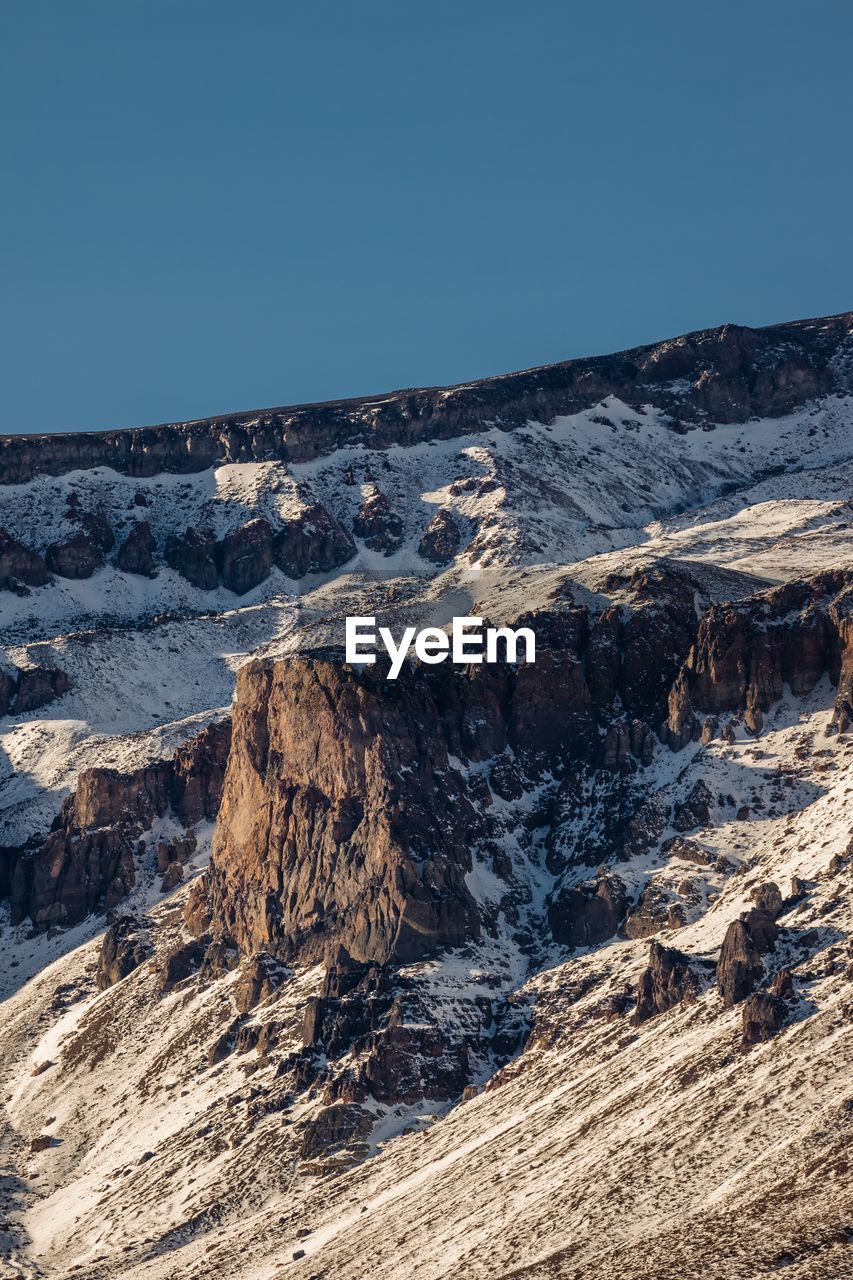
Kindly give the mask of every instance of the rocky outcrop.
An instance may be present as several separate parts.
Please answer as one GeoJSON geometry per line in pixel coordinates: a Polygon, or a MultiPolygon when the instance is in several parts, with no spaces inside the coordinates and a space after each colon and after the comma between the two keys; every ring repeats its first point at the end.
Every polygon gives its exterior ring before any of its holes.
{"type": "Polygon", "coordinates": [[[218,586],[219,576],[216,561],[216,544],[212,535],[187,528],[183,534],[177,533],[170,534],[166,541],[164,554],[167,565],[189,581],[193,585],[203,590],[213,590],[218,586]]]}
{"type": "Polygon", "coordinates": [[[123,474],[139,476],[200,471],[219,463],[278,459],[300,463],[341,448],[361,445],[376,449],[462,435],[481,430],[484,423],[499,422],[506,429],[589,408],[611,394],[630,405],[657,404],[671,411],[677,423],[746,422],[754,416],[779,416],[839,385],[832,361],[849,332],[853,317],[846,315],[755,329],[732,325],[691,333],[679,338],[602,357],[574,360],[445,389],[408,390],[369,398],[269,410],[126,431],[0,437],[0,483],[21,483],[39,474],[59,475],[77,469],[107,466],[123,474]]]}
{"type": "Polygon", "coordinates": [[[139,839],[156,818],[171,812],[187,825],[216,817],[230,738],[228,721],[210,726],[179,749],[172,760],[157,761],[128,773],[102,768],[89,769],[79,775],[76,791],[66,799],[46,841],[38,849],[24,853],[16,862],[11,885],[12,917],[16,923],[29,916],[37,929],[76,924],[92,911],[113,908],[126,896],[136,881],[135,855],[140,854],[139,839]]]}
{"type": "Polygon", "coordinates": [[[788,1014],[788,1008],[784,999],[767,992],[758,992],[746,997],[743,1004],[742,1025],[742,1046],[746,1048],[772,1039],[783,1026],[788,1014]]]}
{"type": "Polygon", "coordinates": [[[697,622],[695,607],[696,579],[679,564],[663,561],[658,564],[637,569],[627,578],[610,577],[601,585],[605,591],[623,594],[627,602],[608,606],[597,616],[591,629],[586,657],[587,677],[593,702],[610,709],[620,702],[624,711],[641,721],[657,726],[666,711],[668,691],[695,638],[697,622]]]}
{"type": "Polygon", "coordinates": [[[569,947],[581,947],[595,945],[613,936],[624,916],[628,901],[627,891],[624,882],[617,876],[602,869],[594,881],[588,881],[576,886],[561,889],[547,904],[548,919],[555,941],[569,947]]]}
{"type": "Polygon", "coordinates": [[[781,697],[786,683],[797,696],[810,692],[825,672],[838,684],[842,666],[842,650],[847,651],[846,633],[842,628],[853,592],[853,574],[842,571],[828,571],[807,579],[788,583],[740,602],[713,606],[701,619],[695,641],[669,694],[667,719],[662,732],[665,739],[675,750],[700,737],[701,723],[698,714],[743,711],[746,727],[757,734],[763,726],[763,714],[781,697]]]}
{"type": "Polygon", "coordinates": [[[853,592],[848,591],[836,599],[830,607],[829,614],[831,622],[837,630],[839,654],[838,684],[833,726],[839,732],[848,732],[853,724],[853,592]]]}
{"type": "Polygon", "coordinates": [[[447,510],[439,509],[430,521],[425,530],[418,545],[418,553],[425,559],[437,565],[447,565],[455,556],[461,546],[462,536],[457,519],[447,510]]]}
{"type": "Polygon", "coordinates": [[[689,957],[676,949],[665,947],[654,940],[650,945],[649,962],[639,979],[637,989],[637,999],[634,1020],[638,1024],[677,1005],[692,1001],[699,993],[699,980],[691,965],[689,957]]]}
{"type": "Polygon", "coordinates": [[[156,544],[150,525],[147,521],[141,521],[133,527],[119,549],[116,559],[117,566],[125,572],[151,577],[155,575],[155,564],[154,555],[156,544]]]}
{"type": "Polygon", "coordinates": [[[47,566],[43,557],[38,553],[15,539],[4,529],[0,529],[0,589],[21,591],[29,587],[44,585],[48,580],[47,566]]]}
{"type": "Polygon", "coordinates": [[[685,799],[674,807],[673,826],[677,832],[684,833],[695,829],[709,826],[711,822],[711,816],[710,807],[713,801],[712,793],[703,779],[698,779],[685,799]]]}
{"type": "Polygon", "coordinates": [[[61,543],[55,543],[48,547],[46,554],[46,564],[48,569],[56,575],[70,579],[84,579],[89,577],[104,564],[103,550],[89,533],[80,531],[61,543]]]}
{"type": "Polygon", "coordinates": [[[780,932],[776,920],[783,903],[781,893],[775,884],[769,883],[756,890],[754,896],[757,905],[729,924],[723,942],[717,967],[717,985],[725,1006],[730,1007],[744,999],[764,978],[763,956],[774,948],[780,932]]]}
{"type": "MultiPolygon", "coordinates": [[[[452,767],[449,760],[494,761],[492,772],[497,792],[518,789],[521,777],[565,773],[568,764],[601,751],[597,725],[612,713],[611,698],[622,698],[618,673],[596,706],[588,685],[592,663],[585,659],[591,625],[588,610],[568,607],[518,619],[516,625],[535,624],[538,660],[533,664],[424,667],[407,663],[398,681],[386,682],[383,666],[350,668],[330,651],[247,665],[238,675],[234,748],[210,872],[191,895],[188,919],[198,932],[216,923],[249,955],[264,951],[280,959],[321,958],[329,946],[343,945],[358,962],[411,958],[476,935],[476,911],[464,885],[474,833],[486,834],[487,810],[471,792],[466,774],[452,767]]],[[[550,908],[556,935],[577,947],[613,934],[626,912],[624,890],[606,880],[555,897],[550,908]]],[[[628,836],[640,840],[640,829],[661,831],[665,816],[656,810],[628,827],[628,836]]],[[[644,752],[648,736],[638,731],[628,737],[644,752]]]]}
{"type": "Polygon", "coordinates": [[[267,520],[260,518],[251,521],[226,535],[217,548],[217,561],[224,587],[241,596],[268,578],[273,562],[273,532],[267,520]]]}
{"type": "Polygon", "coordinates": [[[644,889],[636,905],[627,914],[623,928],[626,937],[633,939],[648,937],[664,929],[679,928],[685,924],[685,915],[682,905],[674,901],[669,893],[653,880],[644,889]]]}
{"type": "Polygon", "coordinates": [[[153,944],[150,934],[150,921],[128,914],[118,915],[111,923],[104,936],[99,953],[96,978],[97,990],[102,991],[122,980],[153,955],[153,944]]]}
{"type": "Polygon", "coordinates": [[[314,503],[304,508],[299,515],[288,520],[275,536],[273,550],[274,562],[281,571],[291,578],[299,579],[310,573],[326,573],[345,564],[356,552],[355,544],[350,536],[321,503],[314,503]]]}
{"type": "Polygon", "coordinates": [[[244,1014],[249,1012],[269,997],[280,984],[285,971],[282,965],[266,954],[261,954],[251,958],[243,967],[237,981],[231,991],[238,1011],[244,1014]]]}
{"type": "Polygon", "coordinates": [[[435,679],[407,668],[395,682],[387,682],[380,667],[351,668],[332,657],[299,655],[281,662],[264,661],[249,664],[238,673],[233,745],[210,869],[191,902],[188,919],[198,918],[197,894],[205,893],[208,914],[248,955],[264,950],[279,959],[319,959],[338,943],[358,962],[416,959],[439,946],[455,945],[478,934],[477,910],[464,883],[470,866],[470,832],[477,818],[461,777],[450,765],[449,751],[460,746],[443,713],[454,692],[450,670],[435,679]]]}
{"type": "Polygon", "coordinates": [[[654,735],[649,725],[637,719],[633,719],[630,723],[620,722],[611,725],[607,731],[604,740],[602,765],[606,769],[612,771],[634,770],[637,760],[644,765],[650,764],[654,754],[654,735]]]}
{"type": "Polygon", "coordinates": [[[403,521],[393,509],[386,495],[374,485],[365,496],[353,526],[355,535],[361,539],[369,549],[390,556],[400,547],[403,537],[403,521]]]}
{"type": "Polygon", "coordinates": [[[238,596],[244,594],[266,580],[274,564],[290,577],[299,579],[310,573],[327,572],[344,564],[355,554],[355,544],[342,527],[320,503],[313,503],[274,530],[265,518],[257,518],[228,533],[218,542],[210,533],[187,529],[183,534],[173,533],[166,539],[165,562],[201,590],[214,590],[220,583],[238,596]]]}
{"type": "Polygon", "coordinates": [[[10,663],[0,660],[0,717],[12,713],[21,714],[37,709],[52,702],[68,691],[70,684],[67,674],[59,668],[34,664],[20,668],[10,663]]]}

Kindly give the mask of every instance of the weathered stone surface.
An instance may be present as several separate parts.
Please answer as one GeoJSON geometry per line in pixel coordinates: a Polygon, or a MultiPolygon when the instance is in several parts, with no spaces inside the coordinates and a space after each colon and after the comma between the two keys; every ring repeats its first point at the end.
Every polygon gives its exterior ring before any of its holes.
{"type": "Polygon", "coordinates": [[[652,402],[675,409],[681,422],[695,422],[707,414],[716,422],[746,422],[750,417],[781,415],[834,387],[833,358],[846,337],[851,321],[850,314],[827,318],[819,324],[799,322],[760,329],[731,325],[695,332],[676,339],[611,355],[570,361],[454,387],[403,391],[385,396],[229,415],[196,422],[113,432],[7,436],[0,439],[0,483],[21,483],[38,474],[60,475],[75,469],[108,466],[124,474],[139,476],[200,471],[218,463],[264,461],[275,458],[298,463],[354,444],[382,448],[480,431],[484,422],[499,420],[507,428],[581,411],[612,394],[631,406],[652,402]]]}
{"type": "Polygon", "coordinates": [[[20,714],[42,707],[62,696],[70,688],[70,681],[66,673],[58,668],[34,665],[21,668],[15,667],[11,664],[1,664],[0,669],[0,716],[13,711],[20,714]]]}
{"type": "Polygon", "coordinates": [[[115,918],[105,933],[99,954],[96,983],[99,991],[103,991],[126,977],[153,954],[153,946],[149,931],[150,922],[130,914],[122,914],[115,918]]]}
{"type": "Polygon", "coordinates": [[[393,509],[386,495],[375,486],[371,486],[364,498],[353,526],[355,535],[362,539],[369,549],[388,555],[393,554],[401,544],[403,536],[403,523],[400,517],[393,509]]]}
{"type": "Polygon", "coordinates": [[[268,998],[280,983],[284,972],[282,965],[268,955],[262,953],[251,958],[244,964],[238,979],[233,988],[232,992],[238,1011],[244,1015],[268,998]]]}
{"type": "Polygon", "coordinates": [[[211,939],[206,936],[173,946],[165,955],[158,959],[156,969],[158,990],[162,993],[166,993],[198,972],[202,965],[206,951],[211,939]]]}
{"type": "Polygon", "coordinates": [[[421,556],[435,564],[442,565],[449,563],[454,557],[461,546],[462,536],[457,519],[447,510],[439,509],[428,524],[419,542],[418,551],[421,556]]]}
{"type": "Polygon", "coordinates": [[[775,921],[783,907],[783,898],[779,887],[773,882],[767,882],[753,889],[751,896],[754,903],[759,910],[766,913],[775,921]]]}
{"type": "Polygon", "coordinates": [[[289,577],[298,579],[310,573],[326,573],[345,564],[356,552],[355,544],[350,536],[321,503],[317,502],[308,506],[297,516],[287,521],[275,535],[273,549],[273,559],[278,568],[289,577]]]}
{"type": "Polygon", "coordinates": [[[177,861],[172,861],[167,866],[161,882],[161,892],[169,892],[181,884],[184,878],[184,872],[182,864],[177,861]]]}
{"type": "Polygon", "coordinates": [[[605,735],[602,764],[604,768],[613,771],[634,770],[637,761],[645,765],[650,764],[654,753],[654,734],[648,725],[636,719],[629,723],[619,722],[610,726],[605,735]]]}
{"type": "Polygon", "coordinates": [[[165,560],[168,565],[195,586],[203,590],[212,590],[216,588],[219,578],[216,561],[216,545],[212,535],[205,533],[200,533],[188,527],[183,534],[175,533],[169,535],[165,545],[165,560]]]}
{"type": "MultiPolygon", "coordinates": [[[[695,641],[670,692],[667,721],[662,731],[666,741],[676,750],[700,735],[698,713],[743,710],[747,729],[760,733],[764,713],[781,697],[786,684],[798,695],[809,693],[824,673],[839,682],[846,632],[844,623],[853,593],[853,573],[829,571],[764,592],[741,602],[713,606],[701,619],[695,641]]],[[[841,688],[838,699],[845,700],[841,688]]]]}
{"type": "Polygon", "coordinates": [[[336,1102],[320,1111],[317,1116],[308,1122],[304,1128],[299,1156],[304,1160],[322,1160],[349,1147],[354,1147],[353,1160],[366,1150],[366,1141],[374,1124],[374,1117],[370,1112],[355,1104],[344,1102],[336,1102]]]}
{"type": "Polygon", "coordinates": [[[38,553],[15,539],[4,529],[0,529],[0,589],[15,589],[21,586],[27,587],[44,585],[48,580],[47,566],[43,557],[38,553]]]}
{"type": "Polygon", "coordinates": [[[725,1006],[730,1007],[750,994],[762,979],[764,971],[762,957],[774,947],[779,935],[779,927],[775,922],[782,905],[781,894],[775,884],[766,884],[755,891],[754,897],[761,905],[754,907],[728,926],[723,942],[717,968],[717,984],[725,1006]]]}
{"type": "Polygon", "coordinates": [[[745,1048],[772,1039],[783,1026],[788,1012],[784,999],[766,992],[757,992],[746,997],[743,1004],[743,1030],[742,1043],[745,1048]]]}
{"type": "Polygon", "coordinates": [[[624,934],[631,939],[647,937],[662,930],[681,927],[685,922],[684,912],[680,904],[673,902],[671,896],[654,881],[651,881],[642,892],[636,906],[629,911],[624,924],[624,934]]]}
{"type": "Polygon", "coordinates": [[[441,945],[453,945],[478,934],[477,911],[463,880],[471,865],[469,828],[476,816],[458,774],[448,764],[449,730],[442,716],[442,701],[453,694],[453,677],[448,667],[433,678],[406,668],[396,682],[386,682],[381,667],[351,668],[322,656],[297,655],[287,661],[249,663],[238,675],[233,745],[211,866],[206,878],[209,913],[247,954],[265,950],[279,958],[321,958],[331,944],[341,943],[358,962],[414,959],[441,945]]]}
{"type": "Polygon", "coordinates": [[[691,967],[689,957],[676,949],[665,947],[654,940],[650,945],[649,963],[638,981],[635,1021],[640,1023],[679,1004],[695,999],[699,990],[699,980],[691,967]]]}
{"type": "Polygon", "coordinates": [[[179,749],[172,760],[157,761],[126,774],[110,769],[91,769],[80,773],[76,791],[66,799],[45,843],[17,859],[11,885],[12,919],[18,923],[29,914],[36,929],[77,923],[92,911],[112,908],[126,896],[136,881],[135,858],[139,838],[155,819],[171,810],[188,824],[216,816],[230,737],[228,721],[209,727],[179,749]]]}
{"type": "Polygon", "coordinates": [[[148,521],[142,521],[135,525],[123,542],[117,554],[116,561],[118,567],[125,572],[151,577],[155,575],[154,553],[156,549],[156,543],[148,521]]]}
{"type": "Polygon", "coordinates": [[[548,902],[548,919],[554,937],[557,942],[570,947],[578,947],[595,945],[614,935],[625,914],[628,899],[625,884],[618,876],[602,871],[596,879],[568,889],[562,889],[548,902]]]}
{"type": "Polygon", "coordinates": [[[260,518],[251,521],[226,535],[217,548],[217,560],[224,586],[237,594],[244,594],[265,580],[269,574],[273,561],[273,532],[267,520],[260,518]]]}
{"type": "Polygon", "coordinates": [[[71,579],[83,579],[89,577],[104,564],[103,551],[90,534],[81,531],[62,542],[51,545],[46,552],[46,564],[48,569],[59,576],[71,579]]]}
{"type": "Polygon", "coordinates": [[[684,801],[675,806],[673,821],[673,826],[677,832],[684,833],[699,828],[708,827],[711,822],[710,807],[713,801],[712,793],[703,779],[698,779],[684,801]]]}

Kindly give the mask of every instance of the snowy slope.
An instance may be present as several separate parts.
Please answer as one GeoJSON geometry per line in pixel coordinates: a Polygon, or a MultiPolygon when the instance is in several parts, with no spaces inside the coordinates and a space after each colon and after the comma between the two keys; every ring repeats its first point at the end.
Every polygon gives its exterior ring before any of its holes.
{"type": "Polygon", "coordinates": [[[390,558],[364,548],[336,579],[343,603],[330,605],[327,587],[311,578],[297,584],[274,569],[267,581],[242,598],[224,589],[201,591],[164,566],[152,580],[105,567],[86,580],[57,579],[23,597],[0,592],[0,644],[12,659],[58,665],[71,676],[72,693],[42,711],[0,721],[0,843],[15,844],[45,829],[80,769],[96,764],[142,762],[179,741],[230,701],[235,669],[255,651],[294,643],[294,601],[314,616],[345,616],[363,574],[370,594],[377,579],[407,579],[407,592],[426,593],[432,615],[436,598],[462,581],[483,597],[511,570],[568,566],[573,579],[595,590],[608,573],[671,556],[746,574],[751,587],[846,562],[851,538],[849,500],[853,451],[849,400],[829,397],[786,418],[674,434],[666,414],[650,406],[641,414],[610,399],[595,409],[542,425],[378,452],[355,448],[288,469],[280,463],[230,465],[194,475],[133,479],[102,468],[0,489],[0,524],[40,550],[69,532],[67,494],[78,493],[81,509],[103,511],[121,536],[124,526],[144,516],[162,546],[170,529],[208,526],[219,536],[259,513],[274,521],[298,509],[306,493],[321,500],[349,529],[368,485],[376,482],[405,521],[406,538],[390,558]],[[454,566],[439,575],[416,551],[423,529],[440,506],[455,513],[469,535],[454,566]],[[471,567],[483,573],[482,586],[472,588],[471,567]],[[147,506],[134,506],[135,494],[143,493],[147,506]]]}
{"type": "MultiPolygon", "coordinates": [[[[617,1002],[646,966],[649,941],[617,939],[574,955],[550,943],[524,948],[497,908],[505,886],[476,859],[468,887],[498,922],[493,936],[411,971],[446,1026],[459,1030],[477,997],[499,997],[532,1030],[523,1053],[500,1071],[486,1054],[475,1066],[482,1093],[463,1102],[379,1107],[359,1162],[322,1165],[304,1153],[305,1126],[324,1106],[318,1090],[292,1095],[277,1062],[301,1045],[304,1002],[321,987],[318,968],[295,972],[243,1025],[276,1024],[279,1048],[208,1057],[235,1014],[235,972],[161,992],[155,960],[101,994],[94,988],[102,918],[50,937],[0,921],[3,1131],[0,1135],[0,1199],[10,1225],[0,1244],[0,1276],[202,1280],[217,1274],[240,1280],[413,1280],[541,1278],[688,1280],[693,1276],[838,1280],[852,1271],[853,1184],[846,1154],[853,1126],[850,860],[853,742],[826,734],[835,694],[826,679],[804,700],[785,693],[758,741],[744,732],[675,754],[658,746],[642,784],[674,805],[702,778],[718,798],[709,826],[691,833],[704,861],[662,847],[675,832],[668,826],[649,851],[618,867],[633,895],[653,880],[682,906],[687,924],[658,938],[708,962],[759,883],[805,881],[805,897],[786,914],[772,966],[791,968],[799,1001],[794,1019],[771,1042],[742,1051],[740,1009],[725,1011],[709,977],[697,1001],[636,1026],[617,1002]]],[[[404,522],[403,545],[390,557],[364,547],[341,572],[296,582],[277,571],[246,596],[200,591],[162,565],[152,580],[122,573],[111,563],[84,581],[57,579],[23,597],[0,591],[0,646],[12,662],[59,666],[70,675],[70,692],[42,709],[0,719],[0,846],[44,835],[81,770],[96,764],[128,769],[164,756],[231,705],[236,670],[254,655],[283,653],[314,637],[342,641],[345,614],[383,609],[436,622],[476,608],[496,619],[546,604],[564,590],[594,609],[621,598],[610,578],[663,559],[688,563],[698,582],[696,609],[823,568],[852,564],[853,399],[829,395],[786,417],[679,432],[661,408],[632,409],[611,397],[575,416],[381,451],[356,447],[305,464],[233,463],[193,475],[131,479],[102,467],[0,488],[0,525],[39,551],[73,531],[73,507],[104,513],[120,540],[139,519],[150,522],[161,554],[168,533],[190,526],[222,535],[261,514],[275,524],[317,499],[349,530],[370,487],[378,486],[404,522]],[[437,509],[453,512],[465,534],[459,556],[440,571],[418,555],[419,538],[437,509]]],[[[516,909],[534,928],[553,883],[540,841],[521,838],[549,780],[512,802],[490,797],[519,886],[516,909]]],[[[185,886],[164,897],[147,863],[128,906],[149,916],[159,958],[182,938],[185,886]]],[[[202,830],[192,872],[203,866],[211,832],[202,830]]]]}
{"type": "MultiPolygon", "coordinates": [[[[825,685],[804,702],[786,697],[757,747],[750,737],[695,749],[689,762],[662,753],[649,781],[682,798],[699,775],[738,801],[764,799],[755,821],[720,821],[694,838],[733,863],[729,874],[707,876],[708,906],[692,924],[662,938],[698,956],[714,957],[727,924],[746,906],[753,886],[772,878],[787,892],[793,875],[807,884],[806,898],[783,918],[783,943],[774,965],[790,964],[800,996],[799,1014],[775,1040],[745,1053],[740,1048],[740,1010],[724,1011],[715,990],[636,1029],[607,1002],[641,971],[648,943],[616,941],[568,959],[560,953],[528,976],[510,951],[453,954],[428,966],[431,988],[448,1001],[493,974],[532,1006],[533,1035],[523,1055],[490,1081],[485,1093],[440,1115],[377,1115],[377,1154],[365,1163],[324,1178],[299,1152],[299,1125],[318,1100],[289,1104],[272,1061],[251,1052],[208,1067],[207,1051],[227,1013],[234,975],[158,998],[148,965],[100,996],[92,992],[93,942],[48,966],[3,1005],[7,1108],[6,1154],[28,1181],[11,1192],[21,1216],[14,1275],[144,1276],[148,1280],[221,1274],[255,1280],[284,1276],[386,1277],[609,1276],[771,1276],[790,1251],[798,1260],[785,1275],[839,1277],[847,1272],[852,1176],[845,1157],[851,1127],[850,874],[831,872],[831,858],[847,849],[851,828],[845,801],[853,785],[853,743],[823,736],[831,697],[825,685]],[[55,1145],[28,1156],[29,1140],[50,1134],[55,1145]],[[381,1136],[414,1126],[416,1133],[383,1141],[381,1136]],[[779,777],[794,779],[779,801],[779,777]]],[[[256,1017],[290,1020],[298,1044],[300,1004],[318,977],[313,971],[293,977],[256,1017]]],[[[626,875],[704,879],[704,869],[659,858],[623,868],[626,875]]],[[[163,946],[180,923],[171,900],[156,911],[164,922],[163,946]]]]}

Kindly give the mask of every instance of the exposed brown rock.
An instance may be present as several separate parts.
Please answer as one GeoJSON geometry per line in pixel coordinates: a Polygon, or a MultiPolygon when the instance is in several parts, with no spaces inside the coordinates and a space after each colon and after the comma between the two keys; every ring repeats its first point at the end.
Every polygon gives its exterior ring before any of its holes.
{"type": "Polygon", "coordinates": [[[561,889],[548,904],[548,919],[554,937],[557,942],[570,947],[578,947],[595,945],[614,935],[624,916],[627,903],[627,892],[624,883],[618,876],[607,873],[602,869],[597,878],[574,887],[561,889]]]}
{"type": "Polygon", "coordinates": [[[447,667],[434,679],[406,668],[397,681],[387,682],[380,667],[351,668],[322,656],[297,655],[285,661],[249,663],[238,675],[232,751],[210,871],[206,876],[208,912],[247,954],[264,950],[281,959],[322,957],[330,945],[340,942],[357,961],[417,958],[438,946],[456,944],[478,933],[477,912],[463,879],[470,866],[470,829],[476,818],[460,777],[448,765],[448,726],[442,721],[441,700],[452,695],[452,675],[447,667]]]}
{"type": "Polygon", "coordinates": [[[676,750],[700,735],[698,713],[743,710],[747,729],[760,733],[764,714],[782,695],[786,683],[796,695],[808,693],[826,671],[836,683],[841,672],[842,624],[853,590],[853,575],[842,571],[827,571],[811,578],[788,583],[735,604],[714,605],[701,619],[697,637],[670,692],[665,738],[676,750]]]}
{"type": "Polygon", "coordinates": [[[366,495],[354,523],[354,531],[357,537],[361,538],[369,549],[390,555],[398,549],[402,541],[403,533],[403,521],[393,509],[386,495],[377,486],[372,486],[366,495]]]}
{"type": "Polygon", "coordinates": [[[264,953],[250,958],[243,967],[232,992],[238,1011],[244,1015],[268,998],[280,983],[284,972],[283,967],[270,956],[264,953]]]}
{"type": "Polygon", "coordinates": [[[320,1111],[316,1117],[306,1123],[303,1133],[299,1157],[304,1160],[315,1160],[324,1159],[349,1147],[356,1147],[351,1158],[356,1159],[359,1155],[366,1154],[366,1141],[373,1127],[374,1117],[369,1111],[353,1103],[336,1102],[320,1111]]]}
{"type": "Polygon", "coordinates": [[[12,878],[12,918],[17,923],[29,915],[37,929],[77,923],[92,911],[112,908],[125,897],[136,881],[135,856],[140,835],[150,827],[154,819],[171,810],[188,824],[216,816],[230,734],[228,721],[209,727],[183,746],[171,760],[158,761],[128,773],[99,768],[80,773],[76,791],[66,799],[50,835],[41,847],[18,858],[12,878]]]}
{"type": "Polygon", "coordinates": [[[635,1021],[640,1023],[679,1004],[695,999],[699,990],[699,980],[690,965],[689,957],[676,949],[664,947],[654,940],[650,945],[649,963],[638,981],[635,1021]]]}
{"type": "Polygon", "coordinates": [[[52,572],[60,576],[71,579],[84,579],[89,577],[104,564],[103,550],[89,534],[81,531],[73,535],[64,542],[51,545],[46,552],[46,567],[52,572]]]}
{"type": "Polygon", "coordinates": [[[605,735],[602,764],[604,768],[613,771],[634,769],[638,760],[645,765],[650,764],[654,754],[654,734],[648,725],[636,719],[629,724],[622,722],[612,724],[605,735]]]}
{"type": "Polygon", "coordinates": [[[717,984],[725,1006],[730,1007],[750,994],[764,975],[762,957],[774,947],[780,933],[776,918],[783,903],[777,885],[769,884],[756,889],[754,896],[759,905],[750,910],[728,926],[723,942],[717,968],[717,984]]]}
{"type": "Polygon", "coordinates": [[[153,954],[153,945],[148,930],[149,922],[129,914],[123,914],[116,918],[105,933],[99,954],[96,980],[98,989],[102,991],[120,981],[127,976],[153,954]]]}
{"type": "Polygon", "coordinates": [[[646,887],[641,894],[636,906],[629,911],[624,924],[624,934],[631,939],[647,937],[664,929],[678,928],[684,925],[685,918],[682,906],[673,901],[669,893],[663,889],[653,880],[646,887]]]}
{"type": "Polygon", "coordinates": [[[321,503],[317,502],[306,507],[298,516],[288,520],[275,536],[273,550],[273,559],[278,568],[289,577],[298,579],[310,573],[325,573],[343,565],[355,554],[356,547],[350,536],[321,503]]]}
{"type": "Polygon", "coordinates": [[[428,524],[420,540],[418,551],[422,557],[438,565],[448,564],[460,548],[462,537],[457,520],[450,512],[444,509],[439,509],[428,524]]]}
{"type": "Polygon", "coordinates": [[[125,572],[151,577],[155,574],[154,554],[156,545],[149,522],[143,521],[135,525],[129,533],[118,551],[116,562],[119,568],[125,572]]]}
{"type": "Polygon", "coordinates": [[[177,861],[172,861],[167,866],[161,882],[161,892],[169,892],[183,882],[184,876],[184,872],[182,864],[177,861]]]}
{"type": "Polygon", "coordinates": [[[175,533],[169,535],[165,545],[165,560],[168,565],[195,586],[204,590],[214,590],[218,584],[218,572],[216,562],[216,545],[212,536],[206,533],[199,533],[190,527],[183,534],[175,533]]]}
{"type": "Polygon", "coordinates": [[[376,448],[451,437],[481,430],[484,422],[499,421],[507,428],[588,408],[611,394],[628,404],[672,406],[681,422],[694,422],[708,415],[716,422],[745,422],[754,416],[776,416],[831,390],[835,383],[832,361],[850,326],[849,314],[755,330],[733,325],[691,333],[680,338],[603,357],[574,360],[450,388],[410,390],[379,397],[230,415],[182,424],[109,432],[6,436],[0,439],[0,483],[21,483],[38,474],[60,475],[75,469],[108,466],[124,474],[138,476],[199,471],[221,462],[265,461],[274,458],[298,463],[355,444],[376,448]]]}
{"type": "Polygon", "coordinates": [[[784,999],[766,992],[757,992],[746,997],[743,1004],[743,1029],[742,1044],[746,1048],[773,1038],[784,1024],[788,1011],[784,999]]]}
{"type": "Polygon", "coordinates": [[[239,595],[245,594],[266,579],[271,569],[273,560],[273,533],[269,524],[264,518],[251,521],[226,535],[217,549],[217,557],[224,586],[239,595]]]}
{"type": "Polygon", "coordinates": [[[208,936],[177,944],[158,960],[156,968],[158,990],[162,993],[166,993],[198,972],[201,968],[210,939],[208,936]]]}
{"type": "Polygon", "coordinates": [[[15,539],[4,529],[0,529],[0,589],[15,589],[21,587],[40,586],[45,584],[48,580],[47,566],[42,556],[15,539]]]}
{"type": "Polygon", "coordinates": [[[35,665],[19,668],[9,665],[0,665],[0,716],[13,712],[21,714],[48,704],[68,691],[70,684],[67,674],[58,668],[35,665]]]}

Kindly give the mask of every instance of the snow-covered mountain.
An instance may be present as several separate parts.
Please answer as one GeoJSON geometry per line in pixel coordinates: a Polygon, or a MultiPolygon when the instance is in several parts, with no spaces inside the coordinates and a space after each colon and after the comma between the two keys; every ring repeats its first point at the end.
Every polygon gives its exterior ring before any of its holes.
{"type": "Polygon", "coordinates": [[[853,314],[756,331],[729,326],[634,351],[456,387],[126,432],[0,439],[0,862],[4,1108],[0,1180],[7,1225],[0,1275],[37,1277],[426,1277],[839,1277],[850,1273],[853,1246],[851,840],[853,681],[853,314]],[[346,615],[444,625],[457,613],[534,626],[536,664],[458,669],[409,663],[399,681],[341,662],[346,615]]]}

